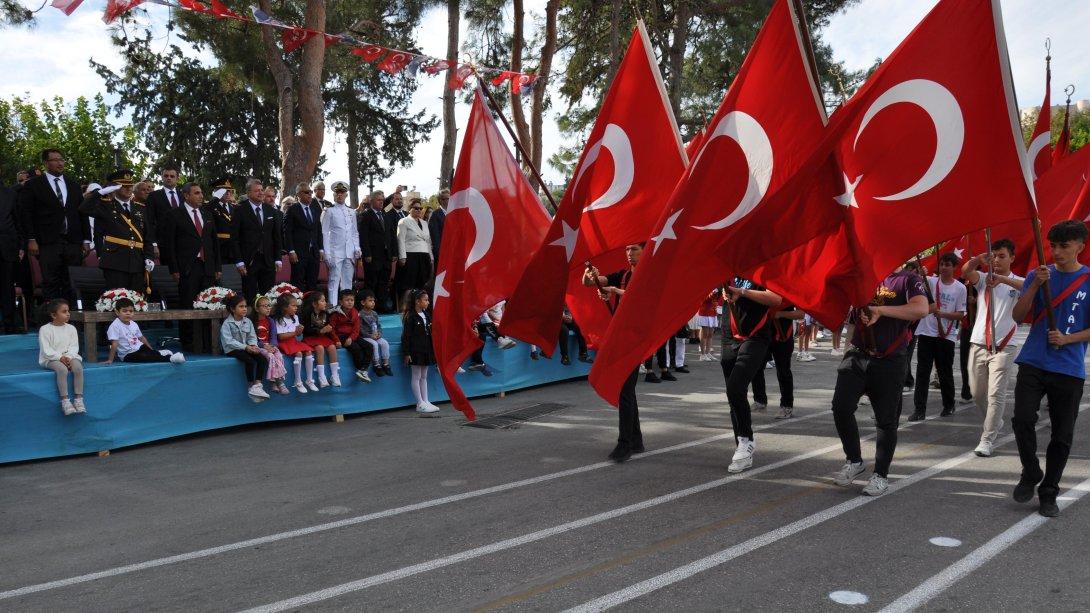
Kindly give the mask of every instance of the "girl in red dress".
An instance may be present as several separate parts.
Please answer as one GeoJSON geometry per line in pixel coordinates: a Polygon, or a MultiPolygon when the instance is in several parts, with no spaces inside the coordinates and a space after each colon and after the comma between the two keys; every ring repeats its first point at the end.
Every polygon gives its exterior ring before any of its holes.
{"type": "Polygon", "coordinates": [[[300,311],[300,316],[303,326],[303,342],[314,350],[318,375],[319,387],[324,388],[330,385],[325,373],[325,361],[328,356],[330,368],[332,385],[336,387],[341,387],[337,349],[342,345],[328,321],[326,296],[322,292],[312,291],[304,295],[303,305],[300,311]]]}
{"type": "Polygon", "coordinates": [[[304,333],[297,314],[298,300],[289,294],[283,294],[277,299],[273,314],[278,338],[279,349],[283,355],[293,357],[295,380],[294,386],[299,393],[304,394],[309,390],[317,392],[319,388],[314,384],[313,368],[314,360],[312,348],[296,338],[304,333]],[[302,378],[305,363],[306,381],[302,378]]]}

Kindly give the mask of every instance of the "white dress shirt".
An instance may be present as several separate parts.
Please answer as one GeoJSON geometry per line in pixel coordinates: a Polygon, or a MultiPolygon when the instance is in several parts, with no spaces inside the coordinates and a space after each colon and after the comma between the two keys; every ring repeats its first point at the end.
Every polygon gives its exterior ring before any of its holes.
{"type": "Polygon", "coordinates": [[[431,257],[432,249],[429,227],[422,219],[418,220],[408,216],[398,221],[397,232],[397,239],[400,259],[407,259],[407,253],[424,253],[431,257]]]}
{"type": "Polygon", "coordinates": [[[61,201],[62,205],[67,206],[68,202],[67,188],[63,176],[56,176],[46,172],[45,175],[50,189],[56,193],[58,186],[61,194],[61,201]]]}
{"type": "Polygon", "coordinates": [[[360,244],[355,212],[342,203],[337,203],[323,211],[321,219],[323,240],[323,248],[326,258],[330,261],[360,258],[360,244]]]}

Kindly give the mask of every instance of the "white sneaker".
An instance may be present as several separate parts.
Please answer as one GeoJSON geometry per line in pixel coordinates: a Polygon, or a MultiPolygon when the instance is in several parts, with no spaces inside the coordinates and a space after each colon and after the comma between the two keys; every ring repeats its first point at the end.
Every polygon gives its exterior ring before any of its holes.
{"type": "Polygon", "coordinates": [[[862,490],[862,495],[875,497],[883,495],[888,489],[888,480],[876,474],[873,474],[868,483],[862,490]]]}
{"type": "Polygon", "coordinates": [[[177,353],[173,353],[170,357],[170,362],[173,364],[181,364],[186,361],[185,356],[181,352],[177,353]]]}
{"type": "Polygon", "coordinates": [[[781,407],[780,413],[775,417],[776,420],[780,420],[789,419],[793,416],[793,407],[781,407]]]}
{"type": "Polygon", "coordinates": [[[294,386],[298,393],[303,394],[307,394],[307,388],[303,382],[297,381],[294,386]]]}
{"type": "Polygon", "coordinates": [[[325,388],[330,386],[330,384],[328,380],[324,378],[320,378],[318,382],[318,387],[321,388],[325,388]]]}
{"type": "Polygon", "coordinates": [[[991,457],[993,454],[993,446],[991,442],[985,441],[981,441],[974,451],[975,455],[979,457],[991,457]]]}
{"type": "Polygon", "coordinates": [[[755,443],[750,439],[743,437],[739,437],[738,442],[738,446],[732,458],[731,464],[728,467],[728,472],[733,473],[739,473],[751,467],[753,463],[753,455],[755,451],[755,443]]]}
{"type": "Polygon", "coordinates": [[[73,401],[73,407],[77,413],[86,413],[86,408],[83,397],[76,397],[73,401]]]}
{"type": "Polygon", "coordinates": [[[854,482],[855,478],[862,474],[867,469],[863,462],[854,463],[850,462],[846,462],[842,469],[834,475],[834,481],[836,485],[844,487],[850,486],[854,482]]]}
{"type": "Polygon", "coordinates": [[[834,357],[839,357],[844,355],[844,351],[841,349],[835,349],[835,348],[830,350],[830,355],[834,357]]]}
{"type": "Polygon", "coordinates": [[[362,381],[366,383],[370,383],[371,379],[366,369],[360,369],[355,372],[356,377],[362,381]]]}
{"type": "Polygon", "coordinates": [[[752,406],[753,410],[757,412],[764,412],[767,408],[767,404],[754,402],[752,406]]]}
{"type": "Polygon", "coordinates": [[[428,402],[427,401],[426,405],[432,409],[434,409],[435,412],[440,411],[440,408],[432,403],[428,402]]]}
{"type": "Polygon", "coordinates": [[[416,410],[419,416],[424,417],[438,417],[439,408],[429,403],[421,403],[417,405],[416,410]]]}
{"type": "Polygon", "coordinates": [[[771,362],[766,362],[765,367],[765,369],[773,369],[776,367],[775,366],[774,362],[769,361],[771,362]]]}
{"type": "Polygon", "coordinates": [[[466,369],[460,366],[458,369],[456,374],[463,374],[467,372],[466,369]]]}
{"type": "Polygon", "coordinates": [[[870,401],[868,396],[866,395],[862,395],[858,403],[860,405],[870,406],[870,401]]]}
{"type": "Polygon", "coordinates": [[[817,358],[809,352],[805,352],[800,359],[800,361],[807,362],[815,361],[817,358]]]}
{"type": "Polygon", "coordinates": [[[254,384],[248,390],[248,394],[251,400],[256,403],[259,403],[270,398],[268,394],[260,384],[254,384]]]}
{"type": "Polygon", "coordinates": [[[641,364],[639,367],[639,374],[642,375],[646,374],[647,373],[647,369],[641,364]]]}
{"type": "Polygon", "coordinates": [[[61,405],[62,411],[65,416],[69,416],[75,414],[77,412],[71,401],[66,398],[61,401],[61,405]]]}
{"type": "Polygon", "coordinates": [[[501,349],[509,349],[515,346],[518,343],[512,339],[508,337],[500,337],[497,341],[497,346],[501,349]]]}
{"type": "Polygon", "coordinates": [[[312,392],[316,392],[319,391],[319,387],[312,381],[314,380],[309,380],[305,382],[306,387],[312,392]]]}
{"type": "Polygon", "coordinates": [[[339,373],[335,376],[331,377],[331,382],[332,386],[336,387],[340,387],[342,386],[342,382],[340,381],[339,373]]]}

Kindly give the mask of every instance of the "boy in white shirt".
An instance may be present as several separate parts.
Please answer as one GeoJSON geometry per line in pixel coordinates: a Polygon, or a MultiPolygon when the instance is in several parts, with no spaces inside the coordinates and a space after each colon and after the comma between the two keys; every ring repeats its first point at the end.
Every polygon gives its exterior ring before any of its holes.
{"type": "Polygon", "coordinates": [[[984,419],[982,437],[974,452],[979,457],[991,457],[994,445],[1002,426],[1008,385],[1012,375],[1016,344],[1012,341],[1017,325],[1011,313],[1020,295],[1024,279],[1010,271],[1014,258],[1014,243],[1009,239],[1001,239],[992,243],[990,253],[981,254],[968,260],[963,267],[962,274],[967,283],[976,287],[979,296],[977,316],[970,338],[969,379],[974,400],[984,419]],[[977,270],[985,262],[991,267],[987,274],[977,270]]]}
{"type": "Polygon", "coordinates": [[[917,366],[914,396],[915,409],[907,421],[919,421],[925,418],[928,389],[932,367],[938,372],[943,407],[941,415],[946,416],[953,414],[955,403],[955,388],[953,376],[955,341],[958,336],[958,324],[966,314],[967,292],[965,285],[954,278],[954,271],[960,263],[958,257],[952,253],[946,253],[939,258],[939,276],[926,278],[933,301],[930,314],[919,321],[916,331],[917,340],[917,366]]]}
{"type": "Polygon", "coordinates": [[[168,362],[178,364],[186,361],[182,353],[173,353],[169,351],[159,352],[154,350],[143,335],[138,324],[133,319],[135,307],[132,301],[126,298],[115,300],[114,307],[117,318],[112,322],[107,331],[107,337],[111,343],[109,353],[105,364],[112,364],[116,357],[124,362],[135,363],[168,362]]]}

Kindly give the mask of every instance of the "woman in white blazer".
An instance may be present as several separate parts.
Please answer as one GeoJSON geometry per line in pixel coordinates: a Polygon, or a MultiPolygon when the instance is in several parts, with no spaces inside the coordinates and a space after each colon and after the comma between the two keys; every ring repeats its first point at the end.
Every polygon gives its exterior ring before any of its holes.
{"type": "Polygon", "coordinates": [[[432,279],[432,246],[429,227],[423,220],[423,206],[420,198],[413,198],[410,202],[409,209],[410,215],[400,220],[397,227],[397,238],[399,254],[399,269],[396,275],[398,296],[410,290],[424,288],[432,279]]]}

